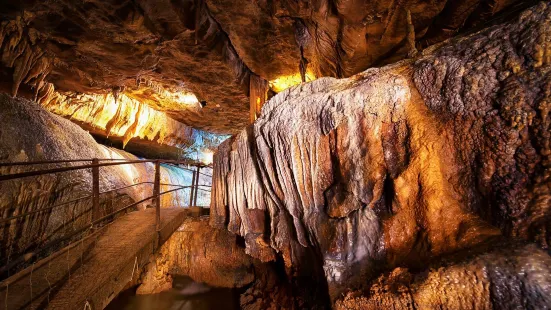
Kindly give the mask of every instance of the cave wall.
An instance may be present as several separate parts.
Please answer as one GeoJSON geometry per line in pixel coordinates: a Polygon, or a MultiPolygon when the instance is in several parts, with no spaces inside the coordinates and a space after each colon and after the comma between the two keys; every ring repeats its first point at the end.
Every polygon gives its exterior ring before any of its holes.
{"type": "MultiPolygon", "coordinates": [[[[9,162],[104,158],[133,160],[138,158],[130,153],[98,144],[90,134],[68,120],[47,111],[39,105],[33,102],[0,94],[0,162],[9,162]]],[[[0,220],[16,215],[45,208],[91,194],[91,170],[74,171],[0,182],[0,220]]],[[[88,225],[91,218],[91,199],[86,199],[27,217],[0,224],[0,254],[3,266],[7,261],[16,259],[22,254],[29,252],[50,240],[46,236],[60,237],[74,229],[88,225]]],[[[154,173],[154,163],[114,166],[100,168],[100,192],[136,183],[153,181],[154,173]]],[[[153,186],[146,184],[101,196],[101,213],[106,215],[121,207],[150,196],[153,186]]],[[[161,183],[191,185],[191,172],[172,166],[161,166],[161,183]]],[[[161,196],[162,207],[189,206],[189,188],[161,196]]],[[[7,174],[60,167],[68,164],[48,164],[28,167],[22,166],[0,167],[1,174],[7,174]]],[[[197,204],[205,205],[209,203],[208,194],[200,193],[197,204]]],[[[210,180],[204,176],[199,184],[209,184],[210,180]]],[[[161,186],[161,192],[174,187],[161,186]]],[[[151,203],[146,202],[138,208],[143,208],[151,203]]]]}
{"type": "Polygon", "coordinates": [[[237,244],[237,236],[225,230],[212,228],[208,225],[208,218],[188,218],[159,250],[153,262],[146,267],[146,271],[141,277],[143,282],[137,290],[137,294],[148,294],[157,293],[172,287],[172,277],[179,275],[190,276],[194,281],[205,283],[211,286],[231,288],[240,288],[250,284],[254,281],[255,277],[253,266],[253,258],[245,254],[244,250],[237,244]]]}
{"type": "Polygon", "coordinates": [[[144,267],[136,281],[128,286],[139,285],[136,294],[154,294],[172,288],[172,279],[176,276],[187,276],[198,282],[206,284],[212,287],[234,288],[240,295],[240,304],[242,309],[282,309],[301,308],[300,296],[293,296],[291,289],[279,264],[274,262],[264,263],[246,254],[242,238],[224,229],[210,227],[208,217],[188,217],[185,221],[152,258],[149,264],[144,267]]]}
{"type": "Polygon", "coordinates": [[[16,96],[21,85],[27,84],[36,97],[44,97],[55,89],[59,91],[93,94],[122,93],[168,115],[177,121],[203,129],[224,133],[232,132],[248,123],[248,95],[250,71],[237,54],[223,31],[212,17],[203,1],[184,0],[180,1],[60,1],[24,2],[11,0],[2,4],[0,28],[0,45],[2,70],[0,88],[16,96]],[[202,108],[196,100],[194,105],[182,108],[180,93],[191,93],[209,104],[202,108]]]}
{"type": "MultiPolygon", "coordinates": [[[[296,288],[300,288],[316,306],[336,300],[345,292],[355,289],[369,298],[370,281],[395,268],[427,270],[428,276],[412,282],[418,287],[424,285],[427,294],[437,295],[447,273],[457,272],[446,268],[440,275],[426,268],[450,257],[463,257],[455,268],[502,273],[489,275],[481,282],[499,286],[500,295],[486,291],[484,299],[507,308],[549,306],[549,255],[544,251],[550,242],[551,196],[551,122],[549,105],[551,93],[551,5],[541,2],[508,22],[428,48],[418,57],[381,68],[371,69],[346,79],[323,78],[281,92],[266,104],[256,122],[220,146],[214,157],[214,172],[210,225],[244,236],[247,253],[263,261],[282,259],[296,288]],[[507,248],[517,239],[538,245],[524,247],[511,256],[515,263],[502,262],[507,252],[492,252],[497,247],[507,248]],[[510,273],[525,272],[515,283],[529,287],[534,294],[501,284],[510,273]],[[528,262],[537,266],[534,270],[526,270],[528,262]],[[479,253],[492,253],[478,259],[479,253]]],[[[480,299],[474,295],[465,297],[471,303],[480,299]]],[[[476,281],[465,281],[465,285],[478,285],[476,281]]],[[[418,289],[408,294],[424,294],[418,289]]]]}

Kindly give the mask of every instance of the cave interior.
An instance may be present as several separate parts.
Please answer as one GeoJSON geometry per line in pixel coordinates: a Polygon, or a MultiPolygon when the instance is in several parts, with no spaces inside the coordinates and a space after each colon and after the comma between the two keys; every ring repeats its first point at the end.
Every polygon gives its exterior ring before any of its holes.
{"type": "Polygon", "coordinates": [[[516,0],[3,0],[0,4],[0,307],[7,309],[359,309],[551,309],[551,5],[548,1],[516,0]]]}

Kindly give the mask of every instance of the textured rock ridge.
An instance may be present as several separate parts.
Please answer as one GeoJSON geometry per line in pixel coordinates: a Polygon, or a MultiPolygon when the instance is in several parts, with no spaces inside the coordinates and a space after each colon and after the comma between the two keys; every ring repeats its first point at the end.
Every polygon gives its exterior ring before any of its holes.
{"type": "MultiPolygon", "coordinates": [[[[256,122],[220,146],[214,158],[211,226],[229,229],[245,238],[247,253],[264,261],[283,259],[287,272],[297,288],[321,305],[330,297],[334,301],[345,291],[368,288],[370,280],[395,267],[422,269],[429,263],[475,249],[490,251],[497,240],[506,244],[512,239],[531,241],[546,249],[550,241],[551,197],[551,123],[549,112],[551,77],[551,6],[543,2],[524,12],[513,21],[427,49],[417,58],[378,69],[371,69],[347,79],[324,78],[286,90],[273,98],[263,107],[261,116],[256,122]]],[[[547,254],[532,245],[517,253],[541,264],[533,274],[537,281],[519,280],[524,285],[535,285],[538,292],[545,292],[551,280],[543,267],[550,263],[547,254]]],[[[510,307],[548,305],[550,300],[508,287],[502,300],[490,294],[490,302],[511,303],[510,307]]],[[[494,252],[454,268],[469,268],[505,253],[494,252]]],[[[505,268],[510,273],[518,267],[495,264],[493,269],[505,268]]],[[[420,279],[419,285],[433,281],[420,279]]]]}
{"type": "Polygon", "coordinates": [[[410,272],[404,268],[397,268],[391,272],[383,274],[374,281],[366,294],[358,291],[346,294],[344,298],[336,303],[334,309],[495,309],[511,309],[520,308],[547,309],[551,303],[547,272],[551,266],[551,259],[548,254],[538,250],[534,245],[516,245],[508,246],[458,262],[446,262],[439,266],[435,266],[421,273],[410,272]]]}

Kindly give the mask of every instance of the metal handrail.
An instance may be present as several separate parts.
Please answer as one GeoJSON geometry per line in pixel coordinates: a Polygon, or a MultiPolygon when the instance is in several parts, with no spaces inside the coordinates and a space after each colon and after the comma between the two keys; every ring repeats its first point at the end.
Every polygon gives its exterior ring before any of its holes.
{"type": "MultiPolygon", "coordinates": [[[[109,160],[116,161],[121,161],[119,162],[103,163],[75,166],[54,168],[50,169],[23,172],[12,174],[0,175],[0,181],[10,180],[32,176],[65,172],[69,171],[99,167],[120,165],[140,163],[150,163],[158,161],[165,164],[173,164],[180,165],[185,164],[181,161],[173,160],[136,160],[114,159],[96,159],[99,161],[105,161],[109,160]]],[[[48,161],[22,162],[0,163],[0,167],[5,166],[11,166],[34,165],[41,164],[60,163],[81,162],[92,161],[95,159],[83,159],[79,160],[70,160],[48,161]]],[[[178,168],[190,171],[194,170],[183,167],[178,167],[178,168]]],[[[199,172],[201,174],[209,177],[213,176],[199,172]]]]}
{"type": "Polygon", "coordinates": [[[13,174],[4,175],[0,175],[0,181],[3,181],[16,179],[33,176],[37,176],[41,175],[58,173],[77,170],[108,166],[123,165],[130,164],[151,162],[155,162],[155,160],[130,160],[130,161],[110,163],[105,163],[91,164],[76,166],[64,167],[33,171],[22,172],[13,174]]]}
{"type": "MultiPolygon", "coordinates": [[[[84,159],[62,160],[57,160],[35,161],[9,162],[0,162],[0,167],[6,166],[30,165],[64,163],[92,161],[94,158],[84,159]]],[[[181,164],[206,167],[208,165],[198,162],[186,162],[182,160],[176,160],[154,159],[138,159],[136,160],[149,161],[154,161],[158,160],[162,162],[162,163],[181,164]]],[[[97,158],[98,161],[129,161],[129,159],[123,158],[97,158]]]]}
{"type": "Polygon", "coordinates": [[[91,223],[68,234],[54,240],[49,241],[37,250],[26,254],[0,268],[0,275],[17,265],[30,260],[52,247],[74,237],[79,234],[128,209],[136,206],[148,200],[153,200],[156,210],[155,218],[157,232],[160,232],[160,197],[165,194],[173,192],[187,188],[191,188],[190,199],[190,206],[197,204],[197,192],[200,190],[209,192],[211,191],[200,187],[212,187],[209,185],[199,185],[198,183],[200,174],[211,177],[211,175],[200,172],[201,167],[206,167],[203,165],[198,165],[195,170],[188,169],[180,166],[178,168],[190,171],[194,174],[191,186],[184,186],[176,184],[160,183],[160,163],[179,165],[186,164],[181,161],[173,160],[154,160],[144,159],[136,160],[114,159],[79,159],[77,160],[68,160],[46,161],[0,163],[0,167],[7,166],[21,166],[30,165],[81,162],[91,161],[91,164],[84,164],[73,166],[61,167],[32,171],[20,172],[4,175],[0,175],[0,181],[12,180],[34,176],[44,175],[92,168],[92,195],[84,196],[52,206],[36,210],[31,211],[0,220],[0,224],[4,224],[13,220],[67,205],[85,199],[92,198],[92,219],[91,223]],[[133,184],[101,192],[99,190],[99,168],[101,167],[143,163],[155,163],[155,175],[154,182],[146,181],[133,184]],[[104,216],[100,218],[99,204],[99,195],[117,191],[144,184],[153,184],[153,195],[140,200],[104,216]],[[175,186],[176,188],[162,192],[160,192],[160,186],[175,186]],[[100,161],[109,161],[100,163],[100,161]]]}
{"type": "MultiPolygon", "coordinates": [[[[94,159],[77,159],[75,160],[60,160],[38,161],[16,162],[6,162],[0,163],[0,167],[7,166],[24,166],[29,165],[50,164],[61,163],[82,162],[91,161],[94,159]]],[[[128,160],[126,159],[119,159],[115,158],[109,159],[110,158],[107,158],[103,159],[97,159],[100,161],[119,161],[128,160]]]]}
{"type": "MultiPolygon", "coordinates": [[[[17,259],[10,263],[4,266],[0,267],[0,274],[2,274],[8,270],[19,264],[29,260],[37,256],[41,253],[55,245],[66,240],[70,239],[75,236],[89,229],[91,229],[96,225],[112,217],[117,214],[130,208],[135,207],[140,204],[146,201],[156,197],[158,195],[153,195],[133,203],[98,219],[91,222],[90,225],[86,225],[59,239],[53,240],[49,242],[38,250],[21,256],[17,259]]],[[[163,192],[158,194],[160,196],[172,192],[183,189],[190,186],[181,186],[178,188],[174,189],[163,192]]]]}
{"type": "MultiPolygon", "coordinates": [[[[84,196],[65,202],[52,206],[24,213],[4,219],[0,219],[0,225],[15,219],[24,217],[45,211],[51,210],[58,207],[68,205],[75,202],[86,199],[92,198],[92,194],[87,196],[84,196]]],[[[153,182],[142,182],[118,188],[113,189],[99,193],[100,195],[125,189],[139,185],[146,184],[153,184],[153,182]]],[[[163,185],[172,185],[170,184],[160,184],[163,185]]]]}

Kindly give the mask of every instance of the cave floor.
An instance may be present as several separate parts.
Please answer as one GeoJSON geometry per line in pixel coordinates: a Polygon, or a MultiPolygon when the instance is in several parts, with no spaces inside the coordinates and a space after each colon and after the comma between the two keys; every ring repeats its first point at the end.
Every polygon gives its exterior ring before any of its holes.
{"type": "Polygon", "coordinates": [[[0,299],[2,303],[8,305],[9,309],[30,308],[69,309],[86,309],[89,304],[92,309],[103,308],[130,283],[137,281],[141,267],[148,263],[152,253],[176,231],[186,217],[186,208],[162,208],[161,213],[161,228],[159,234],[159,244],[157,244],[157,234],[155,230],[155,209],[147,209],[142,211],[132,212],[117,219],[106,227],[93,237],[86,240],[48,262],[48,258],[34,264],[32,272],[23,276],[15,275],[2,283],[4,288],[9,283],[8,295],[2,292],[0,299]],[[32,305],[28,305],[28,296],[32,296],[32,305]]]}

